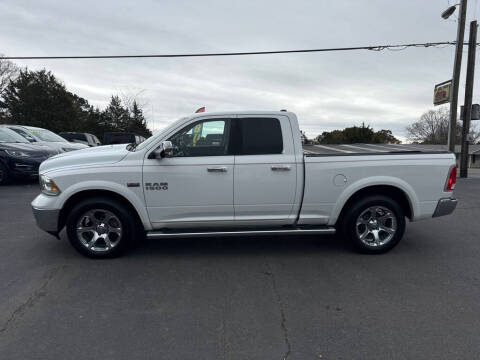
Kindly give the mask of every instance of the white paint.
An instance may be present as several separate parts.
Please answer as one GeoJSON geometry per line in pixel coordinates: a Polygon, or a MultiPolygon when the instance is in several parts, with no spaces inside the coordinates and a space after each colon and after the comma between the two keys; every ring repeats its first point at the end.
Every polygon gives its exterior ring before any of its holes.
{"type": "Polygon", "coordinates": [[[325,149],[330,150],[337,152],[349,153],[353,153],[353,151],[346,150],[336,147],[331,147],[323,145],[313,145],[316,147],[325,149]]]}
{"type": "MultiPolygon", "coordinates": [[[[146,230],[168,227],[177,228],[212,227],[222,226],[232,228],[283,225],[293,225],[299,215],[299,224],[325,224],[334,225],[344,205],[355,192],[372,185],[390,185],[401,189],[407,196],[412,209],[414,220],[431,217],[439,199],[452,196],[443,190],[448,171],[455,162],[453,154],[361,154],[354,156],[323,156],[305,157],[301,146],[300,133],[296,116],[289,112],[233,112],[229,113],[203,113],[179,120],[147,141],[132,152],[127,150],[125,145],[90,148],[54,157],[41,164],[39,172],[53,179],[61,191],[59,196],[40,195],[31,203],[38,209],[61,209],[72,195],[84,190],[105,190],[117,193],[129,201],[137,211],[146,230]],[[215,156],[150,159],[149,155],[165,140],[186,126],[201,119],[224,118],[242,118],[251,116],[268,116],[280,119],[284,143],[283,152],[275,155],[215,156]],[[168,190],[144,190],[145,183],[168,183],[168,190]],[[349,181],[343,186],[335,186],[333,178],[340,173],[349,181]],[[208,167],[224,167],[226,172],[208,172],[208,167]],[[284,171],[272,171],[272,166],[289,168],[284,171]],[[131,182],[140,183],[140,187],[126,187],[131,182]]],[[[317,144],[318,147],[350,154],[354,152],[317,144]]],[[[343,145],[353,149],[387,152],[353,145],[343,145]]]]}
{"type": "Polygon", "coordinates": [[[388,151],[382,150],[372,149],[370,148],[357,146],[351,145],[343,144],[340,146],[350,147],[348,148],[358,149],[366,151],[375,152],[386,152],[388,151]]]}

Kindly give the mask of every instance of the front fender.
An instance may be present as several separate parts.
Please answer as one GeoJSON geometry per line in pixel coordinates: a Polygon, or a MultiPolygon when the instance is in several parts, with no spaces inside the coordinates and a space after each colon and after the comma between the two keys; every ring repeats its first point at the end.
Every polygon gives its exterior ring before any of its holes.
{"type": "Polygon", "coordinates": [[[121,196],[131,204],[137,212],[144,226],[145,230],[152,230],[151,224],[144,204],[142,187],[137,188],[138,194],[125,186],[120,184],[107,181],[97,180],[90,180],[86,181],[80,182],[71,185],[64,190],[57,197],[47,196],[42,197],[44,204],[42,204],[37,201],[37,206],[44,208],[62,209],[67,201],[74,195],[84,191],[107,191],[115,193],[120,196],[121,196]],[[45,202],[49,202],[48,206],[45,202]]]}

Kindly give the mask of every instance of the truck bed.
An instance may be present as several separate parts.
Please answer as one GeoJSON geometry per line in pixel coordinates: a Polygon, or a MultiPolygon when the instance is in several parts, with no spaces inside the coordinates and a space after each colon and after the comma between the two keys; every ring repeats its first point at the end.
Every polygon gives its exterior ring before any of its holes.
{"type": "Polygon", "coordinates": [[[408,153],[417,154],[448,153],[448,149],[446,145],[433,145],[411,144],[360,144],[322,144],[320,145],[303,145],[303,151],[307,157],[324,156],[340,156],[363,155],[382,155],[403,154],[408,153]]]}

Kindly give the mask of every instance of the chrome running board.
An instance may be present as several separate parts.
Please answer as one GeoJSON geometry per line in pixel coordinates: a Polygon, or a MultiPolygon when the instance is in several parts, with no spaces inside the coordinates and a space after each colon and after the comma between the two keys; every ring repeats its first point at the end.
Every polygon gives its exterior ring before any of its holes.
{"type": "Polygon", "coordinates": [[[306,229],[298,228],[274,229],[268,230],[244,230],[232,231],[234,230],[226,231],[206,231],[184,232],[168,232],[156,231],[148,232],[145,236],[149,239],[185,238],[206,237],[221,237],[244,236],[244,237],[251,236],[269,236],[292,235],[312,235],[316,234],[327,235],[333,235],[336,231],[334,227],[323,227],[321,228],[310,228],[306,229]]]}

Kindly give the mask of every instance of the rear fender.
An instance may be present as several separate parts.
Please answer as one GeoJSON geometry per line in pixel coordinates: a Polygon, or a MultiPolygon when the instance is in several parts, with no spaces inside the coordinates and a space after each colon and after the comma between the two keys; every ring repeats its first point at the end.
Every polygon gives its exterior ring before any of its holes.
{"type": "Polygon", "coordinates": [[[376,176],[374,177],[364,178],[357,181],[348,186],[340,195],[333,209],[328,225],[335,225],[342,210],[349,199],[356,193],[361,190],[371,186],[386,185],[395,187],[401,190],[406,194],[412,213],[412,219],[415,219],[415,214],[419,214],[419,200],[417,195],[412,187],[408,183],[401,179],[395,177],[381,176],[376,176]]]}

